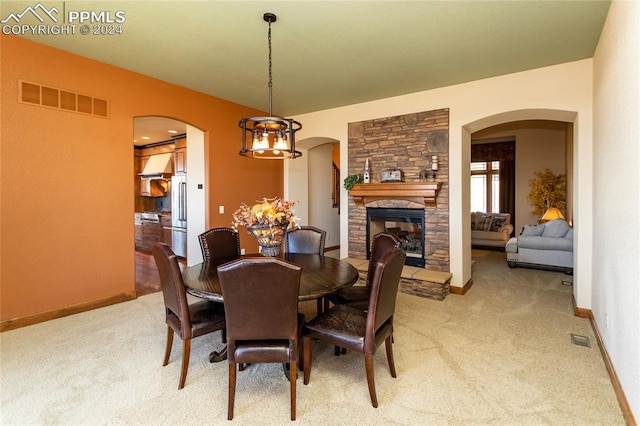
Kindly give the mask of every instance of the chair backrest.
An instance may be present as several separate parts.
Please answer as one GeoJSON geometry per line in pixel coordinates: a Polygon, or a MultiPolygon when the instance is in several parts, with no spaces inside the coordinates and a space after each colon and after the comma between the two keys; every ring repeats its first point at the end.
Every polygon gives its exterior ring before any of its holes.
{"type": "Polygon", "coordinates": [[[304,226],[290,229],[285,234],[285,252],[290,253],[297,253],[318,254],[322,255],[324,251],[326,236],[326,231],[317,228],[312,226],[304,226]]]}
{"type": "Polygon", "coordinates": [[[167,322],[179,322],[181,330],[180,337],[183,339],[191,338],[191,327],[187,297],[180,267],[176,256],[167,244],[158,242],[153,247],[152,251],[159,273],[166,312],[167,322]]]}
{"type": "Polygon", "coordinates": [[[401,240],[394,234],[386,232],[382,232],[377,234],[373,237],[369,259],[367,279],[366,287],[370,288],[377,262],[391,249],[401,247],[401,240]]]}
{"type": "Polygon", "coordinates": [[[212,259],[239,257],[241,253],[239,235],[236,229],[224,227],[209,229],[198,236],[203,256],[203,260],[208,261],[212,259]]]}
{"type": "Polygon", "coordinates": [[[373,274],[372,284],[367,317],[365,336],[365,352],[368,348],[371,351],[375,350],[376,342],[376,332],[387,323],[392,326],[392,319],[394,314],[397,295],[401,275],[404,265],[406,254],[401,248],[391,248],[381,259],[376,262],[373,274]]]}
{"type": "Polygon", "coordinates": [[[263,258],[244,258],[221,265],[217,269],[224,299],[227,333],[227,338],[230,344],[237,340],[269,340],[273,339],[292,340],[297,337],[297,326],[298,298],[301,273],[301,267],[279,259],[267,257],[263,258]]]}

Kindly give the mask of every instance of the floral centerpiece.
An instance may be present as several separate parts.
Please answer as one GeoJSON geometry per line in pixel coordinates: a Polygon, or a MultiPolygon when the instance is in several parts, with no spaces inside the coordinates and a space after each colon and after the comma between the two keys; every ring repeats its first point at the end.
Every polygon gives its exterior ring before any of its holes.
{"type": "Polygon", "coordinates": [[[252,206],[243,203],[238,210],[233,213],[233,220],[232,225],[235,230],[240,226],[245,226],[248,232],[254,236],[261,247],[261,251],[264,255],[271,256],[277,256],[279,253],[284,233],[289,226],[295,226],[295,217],[292,208],[299,201],[287,201],[276,197],[270,199],[266,198],[252,206]]]}

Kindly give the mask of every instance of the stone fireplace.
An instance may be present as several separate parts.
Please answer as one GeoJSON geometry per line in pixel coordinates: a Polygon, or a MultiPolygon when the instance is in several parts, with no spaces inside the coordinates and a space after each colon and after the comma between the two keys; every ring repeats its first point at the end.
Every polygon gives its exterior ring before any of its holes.
{"type": "Polygon", "coordinates": [[[396,235],[401,242],[403,248],[407,254],[405,264],[424,268],[425,264],[424,229],[424,209],[371,208],[373,207],[366,208],[367,220],[367,232],[366,245],[367,260],[371,249],[371,244],[374,236],[381,232],[387,232],[396,235]]]}
{"type": "MultiPolygon", "coordinates": [[[[380,184],[382,170],[397,168],[404,172],[405,183],[384,183],[385,186],[396,185],[399,191],[387,192],[380,196],[350,196],[348,206],[349,258],[368,259],[370,241],[367,233],[368,226],[367,209],[409,209],[415,214],[421,215],[421,219],[413,219],[409,222],[399,221],[412,231],[414,224],[421,228],[422,242],[420,253],[412,252],[413,265],[435,271],[449,271],[450,266],[449,243],[449,201],[448,156],[449,109],[436,110],[350,123],[348,129],[349,133],[348,150],[349,155],[348,174],[363,173],[368,158],[372,184],[380,184]],[[438,187],[434,194],[427,196],[408,196],[401,190],[411,183],[426,186],[420,179],[421,171],[430,170],[432,155],[438,155],[438,169],[434,180],[429,177],[432,185],[438,187]]],[[[370,188],[365,183],[361,188],[370,188]]]]}

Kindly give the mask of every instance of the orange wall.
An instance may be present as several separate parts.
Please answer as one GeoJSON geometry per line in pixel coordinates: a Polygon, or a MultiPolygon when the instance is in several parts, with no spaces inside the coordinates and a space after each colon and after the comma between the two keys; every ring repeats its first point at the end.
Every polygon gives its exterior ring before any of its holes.
{"type": "MultiPolygon", "coordinates": [[[[238,156],[241,136],[237,121],[244,116],[264,114],[255,110],[13,36],[1,35],[0,39],[1,55],[1,132],[0,207],[1,237],[0,262],[0,320],[5,321],[132,292],[135,286],[133,213],[134,199],[131,177],[133,173],[133,117],[148,115],[166,116],[184,121],[204,131],[210,205],[236,206],[266,196],[283,195],[283,171],[281,162],[251,160],[238,156]],[[110,100],[110,119],[105,119],[17,102],[19,79],[110,100]]],[[[223,215],[209,209],[209,226],[230,226],[233,207],[223,215]]],[[[249,250],[258,248],[247,234],[241,231],[242,244],[249,250]]]]}

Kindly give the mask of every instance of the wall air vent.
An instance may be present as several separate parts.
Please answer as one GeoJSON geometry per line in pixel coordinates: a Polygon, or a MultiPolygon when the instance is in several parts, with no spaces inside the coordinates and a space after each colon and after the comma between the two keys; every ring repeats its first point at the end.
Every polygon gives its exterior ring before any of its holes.
{"type": "Polygon", "coordinates": [[[62,89],[50,87],[19,80],[18,101],[22,103],[47,107],[105,118],[109,118],[109,101],[107,100],[76,93],[62,89]]]}

